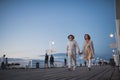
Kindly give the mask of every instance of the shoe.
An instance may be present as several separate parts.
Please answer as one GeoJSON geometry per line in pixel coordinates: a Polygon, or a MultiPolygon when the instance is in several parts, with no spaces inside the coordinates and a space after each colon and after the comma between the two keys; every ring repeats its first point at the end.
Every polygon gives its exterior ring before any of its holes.
{"type": "Polygon", "coordinates": [[[77,70],[76,69],[75,65],[73,68],[73,71],[77,70]]]}
{"type": "Polygon", "coordinates": [[[89,71],[91,71],[91,68],[88,68],[89,71]]]}
{"type": "Polygon", "coordinates": [[[71,68],[68,68],[68,71],[71,71],[71,68]]]}

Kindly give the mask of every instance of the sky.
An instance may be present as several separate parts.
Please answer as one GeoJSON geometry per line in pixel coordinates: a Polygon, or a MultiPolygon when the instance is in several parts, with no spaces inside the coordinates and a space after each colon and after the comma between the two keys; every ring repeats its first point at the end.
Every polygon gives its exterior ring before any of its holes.
{"type": "Polygon", "coordinates": [[[31,58],[39,58],[39,55],[43,55],[45,54],[45,50],[49,49],[53,49],[57,52],[52,52],[55,53],[66,53],[66,45],[68,40],[67,37],[69,34],[73,34],[75,37],[75,39],[79,45],[81,51],[84,41],[84,34],[90,34],[92,40],[94,44],[95,51],[95,55],[99,57],[106,58],[110,58],[112,54],[112,48],[108,45],[115,42],[115,38],[110,38],[109,35],[111,33],[115,33],[115,28],[116,24],[115,19],[115,7],[114,0],[7,0],[3,0],[1,1],[0,2],[0,56],[4,55],[5,53],[7,57],[16,58],[26,58],[24,57],[31,58]],[[55,45],[50,45],[50,44],[53,40],[54,44],[55,45]]]}

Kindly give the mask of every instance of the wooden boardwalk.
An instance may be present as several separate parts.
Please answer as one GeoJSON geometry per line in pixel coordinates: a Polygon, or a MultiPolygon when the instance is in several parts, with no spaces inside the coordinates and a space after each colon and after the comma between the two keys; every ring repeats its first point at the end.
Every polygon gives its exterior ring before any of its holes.
{"type": "Polygon", "coordinates": [[[0,80],[120,80],[120,74],[118,70],[118,68],[109,66],[98,66],[96,67],[92,67],[91,71],[90,71],[85,67],[76,67],[78,68],[74,71],[68,71],[67,68],[60,68],[44,69],[20,69],[4,70],[0,70],[0,80]]]}

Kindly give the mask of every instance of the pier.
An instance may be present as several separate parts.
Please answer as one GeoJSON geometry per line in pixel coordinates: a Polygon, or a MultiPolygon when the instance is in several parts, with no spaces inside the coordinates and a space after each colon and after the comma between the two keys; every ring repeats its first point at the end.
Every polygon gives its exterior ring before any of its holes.
{"type": "Polygon", "coordinates": [[[68,71],[67,68],[57,68],[41,69],[14,69],[4,70],[0,70],[0,80],[120,80],[120,72],[119,72],[117,67],[113,67],[108,65],[106,66],[93,66],[90,72],[87,67],[77,67],[75,71],[68,71]]]}

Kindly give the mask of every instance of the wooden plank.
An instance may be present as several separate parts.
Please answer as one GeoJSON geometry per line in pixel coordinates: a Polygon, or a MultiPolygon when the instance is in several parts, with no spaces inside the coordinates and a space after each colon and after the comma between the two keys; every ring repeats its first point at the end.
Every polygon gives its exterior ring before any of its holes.
{"type": "Polygon", "coordinates": [[[120,80],[120,73],[117,66],[116,68],[115,66],[114,71],[114,72],[111,78],[111,80],[120,80]]]}
{"type": "Polygon", "coordinates": [[[67,68],[60,68],[44,69],[22,69],[6,70],[0,70],[0,80],[120,80],[120,76],[119,76],[120,74],[117,69],[118,68],[114,68],[110,66],[94,66],[90,72],[87,68],[88,67],[77,67],[75,71],[68,71],[67,68]]]}

